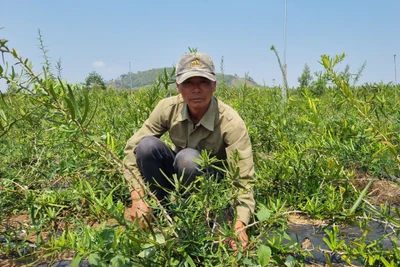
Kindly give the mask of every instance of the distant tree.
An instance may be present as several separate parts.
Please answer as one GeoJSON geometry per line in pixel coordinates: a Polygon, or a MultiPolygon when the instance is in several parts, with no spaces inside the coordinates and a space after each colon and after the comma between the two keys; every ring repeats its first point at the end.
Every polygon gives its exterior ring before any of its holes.
{"type": "Polygon", "coordinates": [[[312,83],[312,86],[310,86],[310,90],[314,95],[319,96],[323,94],[328,88],[329,77],[328,77],[327,73],[325,73],[321,71],[317,72],[316,72],[313,74],[317,77],[316,81],[312,83]]]}
{"type": "MultiPolygon", "coordinates": [[[[117,89],[137,88],[150,87],[157,80],[159,75],[164,75],[164,68],[157,68],[149,70],[143,71],[139,71],[136,73],[121,74],[118,78],[106,82],[106,85],[117,89]]],[[[216,73],[217,77],[217,83],[219,86],[222,85],[222,80],[224,80],[227,87],[234,86],[236,80],[240,79],[239,75],[234,76],[229,74],[216,73]]],[[[171,73],[174,68],[170,67],[165,69],[168,71],[166,72],[171,73]]],[[[257,86],[256,82],[250,77],[248,81],[256,85],[257,86]]]]}
{"type": "Polygon", "coordinates": [[[364,62],[362,66],[359,69],[356,74],[354,74],[350,73],[350,66],[347,64],[344,70],[338,73],[338,75],[341,79],[350,84],[351,82],[354,87],[356,83],[357,83],[360,77],[361,77],[366,65],[366,62],[364,62]]]}
{"type": "Polygon", "coordinates": [[[298,82],[300,83],[300,87],[301,89],[310,87],[311,84],[313,80],[313,78],[311,74],[309,66],[306,63],[305,65],[302,74],[299,78],[298,76],[298,82]]]}
{"type": "Polygon", "coordinates": [[[255,84],[258,84],[256,82],[252,77],[248,76],[247,77],[246,76],[247,80],[255,84]]]}
{"type": "Polygon", "coordinates": [[[106,86],[102,76],[97,73],[96,71],[92,71],[85,80],[85,82],[86,86],[93,89],[95,88],[99,88],[105,90],[106,88],[106,86]]]}

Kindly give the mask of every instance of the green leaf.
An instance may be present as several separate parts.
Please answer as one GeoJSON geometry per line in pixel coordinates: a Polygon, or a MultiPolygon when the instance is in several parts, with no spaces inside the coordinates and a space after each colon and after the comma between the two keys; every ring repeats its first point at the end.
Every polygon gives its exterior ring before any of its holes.
{"type": "Polygon", "coordinates": [[[74,96],[71,86],[68,84],[67,83],[68,93],[68,97],[70,100],[74,108],[75,113],[78,118],[82,117],[80,115],[79,107],[74,96]]]}
{"type": "Polygon", "coordinates": [[[90,254],[88,258],[88,262],[89,262],[91,266],[96,267],[101,265],[101,257],[96,253],[94,254],[90,254]]]}
{"type": "Polygon", "coordinates": [[[248,258],[244,258],[243,262],[242,263],[243,265],[248,266],[257,266],[252,260],[248,258]]]}
{"type": "Polygon", "coordinates": [[[101,137],[100,137],[96,135],[90,134],[86,135],[88,136],[90,140],[97,142],[102,142],[102,141],[101,137]]]}
{"type": "Polygon", "coordinates": [[[57,96],[54,90],[54,87],[52,83],[48,86],[48,90],[51,96],[54,100],[57,100],[57,96]]]}
{"type": "Polygon", "coordinates": [[[17,58],[18,56],[17,51],[13,48],[11,52],[14,57],[17,58]]]}
{"type": "Polygon", "coordinates": [[[89,101],[88,92],[89,91],[85,90],[84,95],[84,112],[81,120],[80,122],[83,126],[83,124],[85,121],[86,120],[89,108],[89,101]]]}
{"type": "Polygon", "coordinates": [[[155,240],[158,244],[162,244],[165,243],[165,237],[161,234],[156,234],[155,237],[156,240],[155,240]]]}
{"type": "Polygon", "coordinates": [[[156,252],[156,251],[154,247],[155,246],[151,244],[151,247],[144,248],[137,256],[141,258],[150,258],[154,256],[156,252]]]}
{"type": "Polygon", "coordinates": [[[188,262],[191,267],[196,267],[196,266],[191,257],[185,252],[184,255],[186,262],[188,262]]]}
{"type": "Polygon", "coordinates": [[[331,67],[329,63],[329,57],[328,57],[325,55],[323,55],[322,58],[322,63],[325,68],[328,69],[331,67]]]}
{"type": "Polygon", "coordinates": [[[369,188],[375,180],[373,179],[372,178],[363,190],[357,200],[352,207],[349,212],[349,215],[353,214],[359,205],[366,194],[369,188]]]}
{"type": "Polygon", "coordinates": [[[83,257],[83,255],[79,253],[80,254],[77,254],[71,262],[70,267],[79,267],[79,265],[83,257]]]}
{"type": "Polygon", "coordinates": [[[5,122],[7,122],[7,119],[4,111],[2,110],[0,110],[0,119],[1,119],[5,122]]]}
{"type": "Polygon", "coordinates": [[[270,247],[266,246],[267,245],[262,245],[258,248],[257,253],[258,259],[262,267],[263,266],[267,266],[271,257],[271,251],[270,247]]]}
{"type": "Polygon", "coordinates": [[[70,113],[72,119],[75,120],[76,116],[75,115],[75,110],[73,105],[70,99],[69,98],[65,98],[66,104],[67,102],[68,109],[70,113]]]}
{"type": "Polygon", "coordinates": [[[12,80],[14,80],[16,76],[14,66],[12,66],[11,69],[12,72],[10,78],[12,80]]]}
{"type": "Polygon", "coordinates": [[[271,215],[271,212],[266,206],[262,205],[260,209],[257,213],[256,215],[259,221],[261,222],[265,221],[269,219],[271,215]]]}
{"type": "Polygon", "coordinates": [[[382,256],[381,256],[380,260],[381,260],[385,267],[393,267],[395,266],[393,261],[389,263],[387,259],[382,256]]]}
{"type": "Polygon", "coordinates": [[[116,255],[118,256],[113,257],[110,262],[112,267],[125,267],[132,266],[130,262],[129,258],[125,257],[121,255],[116,255]]]}
{"type": "Polygon", "coordinates": [[[167,68],[165,68],[163,69],[164,73],[164,77],[167,82],[168,78],[167,68]]]}
{"type": "Polygon", "coordinates": [[[69,133],[73,133],[77,131],[74,129],[70,129],[66,126],[65,125],[61,125],[58,129],[64,132],[69,133]]]}
{"type": "Polygon", "coordinates": [[[288,267],[295,267],[296,265],[296,261],[294,257],[290,255],[286,258],[285,265],[288,267]]]}
{"type": "Polygon", "coordinates": [[[47,72],[45,66],[42,66],[42,67],[44,78],[45,83],[48,79],[47,72]]]}

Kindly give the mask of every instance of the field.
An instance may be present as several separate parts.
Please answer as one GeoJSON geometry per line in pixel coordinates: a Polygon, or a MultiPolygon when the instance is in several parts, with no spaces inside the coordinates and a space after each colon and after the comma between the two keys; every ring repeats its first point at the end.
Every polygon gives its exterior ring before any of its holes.
{"type": "MultiPolygon", "coordinates": [[[[190,198],[183,196],[180,191],[171,192],[174,198],[166,209],[152,199],[148,199],[155,211],[155,221],[146,232],[125,218],[125,210],[130,204],[129,194],[122,172],[123,149],[127,140],[142,124],[160,99],[177,93],[170,86],[174,78],[167,72],[160,76],[151,88],[138,90],[88,89],[56,78],[48,65],[44,65],[41,75],[34,73],[31,63],[12,50],[1,40],[0,48],[6,59],[0,63],[0,78],[8,81],[13,91],[1,94],[0,105],[0,242],[0,259],[11,265],[50,263],[62,259],[72,259],[71,266],[78,266],[81,261],[88,262],[93,266],[302,266],[308,264],[334,266],[350,265],[369,266],[400,266],[400,254],[398,246],[400,192],[398,186],[400,175],[399,141],[400,137],[399,87],[382,83],[357,86],[336,71],[342,58],[322,56],[326,84],[316,83],[304,88],[289,89],[288,99],[282,99],[280,88],[249,87],[245,85],[229,89],[221,82],[217,89],[216,96],[237,110],[245,121],[252,141],[256,171],[254,189],[257,205],[256,214],[247,229],[250,239],[249,245],[235,254],[226,243],[236,236],[227,217],[227,206],[235,197],[234,170],[228,170],[230,178],[216,184],[208,175],[201,177],[190,198]],[[294,226],[312,225],[322,231],[321,240],[325,247],[313,245],[310,239],[293,238],[288,233],[294,226]],[[324,258],[323,262],[311,259],[319,252],[324,258]],[[358,229],[355,235],[345,229],[358,229]]],[[[204,166],[216,163],[205,154],[202,159],[204,166]]],[[[166,135],[163,140],[170,142],[166,135]]]]}

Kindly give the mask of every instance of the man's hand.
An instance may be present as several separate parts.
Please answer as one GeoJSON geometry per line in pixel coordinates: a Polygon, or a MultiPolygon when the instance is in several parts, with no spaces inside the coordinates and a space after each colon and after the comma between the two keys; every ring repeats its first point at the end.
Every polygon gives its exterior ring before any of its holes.
{"type": "MultiPolygon", "coordinates": [[[[237,220],[235,224],[234,229],[235,232],[239,232],[238,237],[238,239],[244,249],[247,246],[248,242],[248,237],[246,232],[245,225],[242,221],[237,220]]],[[[238,251],[238,246],[236,242],[236,240],[232,239],[230,242],[231,247],[235,252],[238,251]]]]}
{"type": "Polygon", "coordinates": [[[132,202],[132,206],[130,212],[130,216],[132,221],[136,222],[139,226],[140,228],[144,229],[149,227],[148,222],[151,222],[152,219],[151,214],[152,210],[148,205],[143,198],[145,193],[141,190],[139,190],[135,191],[135,190],[131,192],[132,202]]]}

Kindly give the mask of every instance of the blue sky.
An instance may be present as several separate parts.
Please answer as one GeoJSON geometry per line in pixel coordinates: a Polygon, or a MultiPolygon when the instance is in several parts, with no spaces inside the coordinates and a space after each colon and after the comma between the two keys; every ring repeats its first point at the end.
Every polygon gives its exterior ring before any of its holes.
{"type": "MultiPolygon", "coordinates": [[[[32,60],[37,70],[44,61],[38,46],[38,29],[40,29],[53,65],[61,58],[63,70],[62,77],[72,83],[82,82],[91,71],[96,71],[107,80],[115,78],[129,71],[129,61],[133,72],[171,66],[176,63],[181,55],[188,51],[188,47],[195,47],[213,57],[217,71],[221,71],[221,58],[224,57],[224,72],[243,76],[247,73],[260,84],[272,85],[281,83],[281,74],[275,55],[270,49],[270,45],[275,45],[283,61],[284,47],[284,0],[223,0],[183,1],[179,0],[161,1],[150,0],[112,1],[34,1],[28,0],[10,1],[0,0],[0,31],[0,38],[9,40],[9,45],[18,50],[21,55],[32,60]]],[[[348,55],[340,69],[349,63],[351,72],[355,73],[366,60],[366,67],[360,82],[394,82],[394,54],[400,55],[400,0],[287,0],[287,39],[286,60],[288,67],[288,82],[291,87],[299,85],[297,80],[307,62],[312,72],[323,70],[319,62],[321,54],[335,55],[344,52],[348,55]]],[[[5,82],[0,80],[0,89],[5,90],[5,82]]]]}

